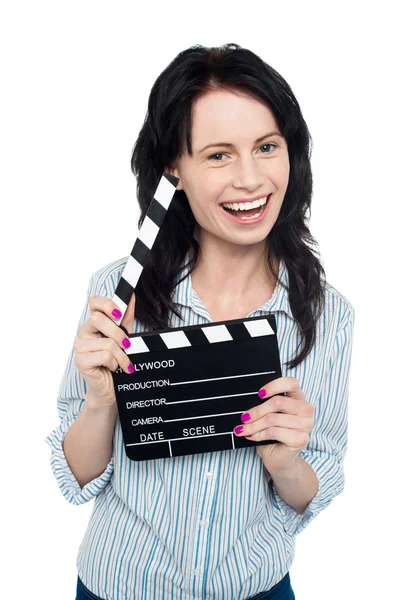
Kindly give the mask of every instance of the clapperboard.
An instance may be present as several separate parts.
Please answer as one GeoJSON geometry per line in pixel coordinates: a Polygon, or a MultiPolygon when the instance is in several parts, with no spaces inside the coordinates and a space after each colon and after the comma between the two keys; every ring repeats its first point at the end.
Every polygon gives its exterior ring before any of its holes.
{"type": "MultiPolygon", "coordinates": [[[[127,374],[119,367],[112,373],[118,410],[126,453],[129,459],[138,461],[241,448],[276,442],[272,440],[257,442],[234,435],[233,428],[241,424],[240,414],[265,401],[258,396],[258,390],[272,380],[281,377],[281,371],[275,314],[264,316],[224,321],[132,334],[126,333],[132,345],[125,350],[135,367],[135,373],[127,374]]],[[[112,299],[120,308],[122,315],[116,322],[119,326],[176,190],[179,179],[164,172],[160,180],[112,299]]]]}

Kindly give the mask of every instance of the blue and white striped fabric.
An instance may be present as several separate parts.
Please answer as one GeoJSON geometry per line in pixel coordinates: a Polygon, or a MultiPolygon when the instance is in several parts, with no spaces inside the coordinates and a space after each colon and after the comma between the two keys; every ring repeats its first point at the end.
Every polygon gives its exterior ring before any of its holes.
{"type": "MultiPolygon", "coordinates": [[[[354,309],[350,302],[331,285],[327,284],[325,309],[317,324],[317,339],[311,352],[297,368],[289,371],[284,364],[294,356],[299,340],[297,325],[292,315],[286,290],[278,283],[268,301],[247,316],[260,316],[270,311],[275,313],[283,376],[297,377],[309,403],[315,406],[315,424],[307,447],[300,454],[313,468],[319,480],[319,490],[302,516],[280,498],[254,447],[137,462],[128,459],[125,454],[119,416],[115,423],[113,455],[104,473],[81,488],[69,468],[62,449],[62,440],[81,410],[86,392],[86,384],[73,362],[73,348],[70,354],[60,388],[57,403],[61,424],[47,436],[46,441],[51,447],[51,465],[62,494],[70,503],[78,505],[95,498],[93,510],[76,561],[78,573],[84,584],[96,595],[112,600],[174,599],[241,600],[271,588],[288,572],[294,558],[295,538],[321,510],[327,507],[344,486],[343,462],[347,444],[347,406],[354,319],[354,309]]],[[[190,275],[174,290],[174,298],[182,312],[183,321],[172,315],[171,327],[213,322],[192,286],[190,275]]],[[[112,298],[128,256],[109,264],[92,275],[80,324],[89,316],[88,300],[93,294],[112,298]]],[[[288,275],[284,262],[280,261],[279,277],[288,285],[288,275]]],[[[148,331],[148,327],[135,320],[133,332],[148,331]]]]}

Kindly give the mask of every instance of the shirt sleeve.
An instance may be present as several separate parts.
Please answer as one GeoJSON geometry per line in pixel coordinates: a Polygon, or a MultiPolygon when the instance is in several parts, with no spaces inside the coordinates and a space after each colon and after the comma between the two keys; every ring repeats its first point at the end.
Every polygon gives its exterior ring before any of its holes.
{"type": "Polygon", "coordinates": [[[269,479],[276,502],[281,512],[285,530],[292,535],[297,535],[324,509],[329,505],[332,501],[344,489],[344,480],[343,461],[346,455],[348,423],[347,419],[348,407],[348,394],[355,314],[354,308],[350,306],[337,332],[331,352],[328,370],[324,377],[319,397],[315,404],[314,425],[311,432],[308,446],[304,449],[299,454],[313,469],[318,479],[319,487],[315,496],[306,508],[303,514],[299,514],[279,496],[273,481],[269,479]]]}
{"type": "MultiPolygon", "coordinates": [[[[87,502],[100,493],[110,480],[114,469],[113,456],[102,474],[85,485],[82,489],[77,480],[70,469],[65,457],[62,444],[67,431],[74,422],[82,409],[87,389],[86,382],[74,362],[74,349],[72,348],[68,359],[59,390],[57,401],[57,409],[61,423],[45,439],[51,448],[51,456],[50,461],[52,470],[61,491],[66,500],[75,505],[87,502]]],[[[87,319],[90,313],[88,302],[91,296],[96,295],[107,296],[105,287],[100,281],[99,272],[95,272],[90,278],[85,306],[79,321],[78,327],[87,319]]],[[[76,331],[75,340],[78,336],[76,331]]]]}

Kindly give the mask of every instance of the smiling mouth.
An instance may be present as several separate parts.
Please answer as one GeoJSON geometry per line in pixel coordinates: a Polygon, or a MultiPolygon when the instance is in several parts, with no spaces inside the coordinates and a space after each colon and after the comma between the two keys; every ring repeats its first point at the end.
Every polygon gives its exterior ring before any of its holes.
{"type": "Polygon", "coordinates": [[[233,216],[242,220],[249,220],[254,219],[260,216],[264,211],[268,205],[271,194],[269,194],[266,199],[266,203],[259,207],[252,208],[247,210],[236,210],[223,206],[222,207],[225,211],[233,216]]]}

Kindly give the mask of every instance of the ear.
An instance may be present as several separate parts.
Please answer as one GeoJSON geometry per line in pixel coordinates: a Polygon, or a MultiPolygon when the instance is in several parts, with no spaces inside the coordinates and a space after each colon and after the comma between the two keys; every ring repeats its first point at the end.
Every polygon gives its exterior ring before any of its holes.
{"type": "Polygon", "coordinates": [[[183,190],[182,182],[180,177],[178,168],[170,167],[166,167],[164,168],[164,172],[165,172],[178,178],[179,178],[179,180],[176,190],[183,190]]]}

